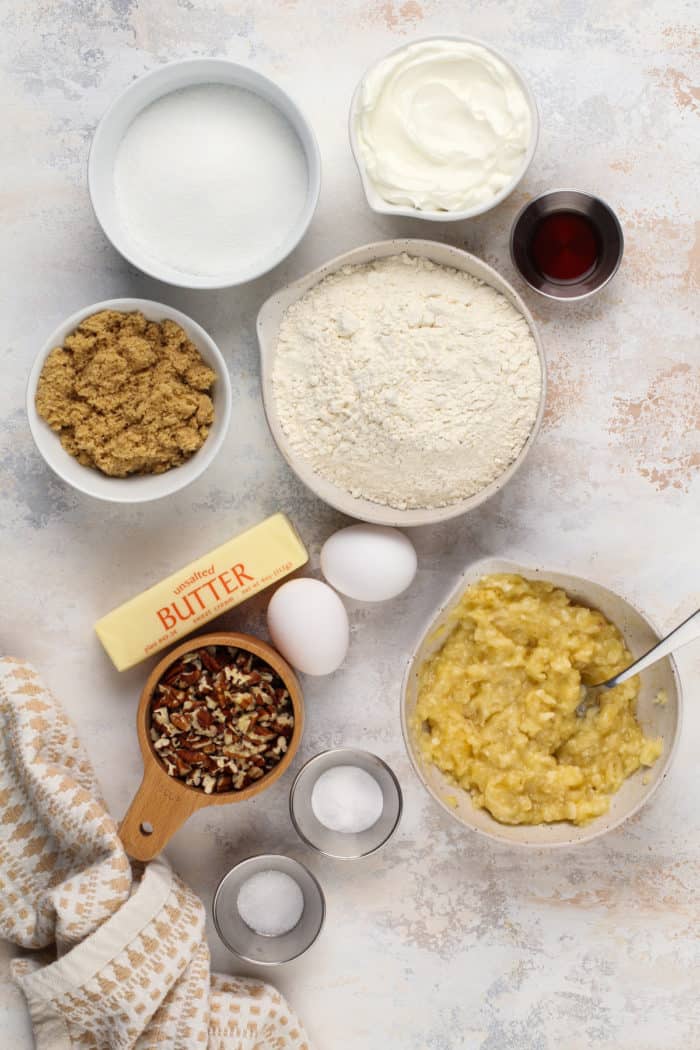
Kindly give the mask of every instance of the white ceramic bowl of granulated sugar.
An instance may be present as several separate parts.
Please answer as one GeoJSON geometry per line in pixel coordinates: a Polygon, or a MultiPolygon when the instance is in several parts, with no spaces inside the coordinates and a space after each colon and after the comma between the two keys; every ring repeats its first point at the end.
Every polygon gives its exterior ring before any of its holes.
{"type": "Polygon", "coordinates": [[[277,85],[253,69],[223,59],[195,59],[167,64],[134,81],[110,106],[95,131],[88,166],[88,186],[95,214],[107,238],[121,255],[145,273],[170,284],[192,288],[223,288],[250,281],[274,267],[294,249],[306,231],[314,213],[320,190],[320,155],[312,129],[294,101],[277,85]]]}

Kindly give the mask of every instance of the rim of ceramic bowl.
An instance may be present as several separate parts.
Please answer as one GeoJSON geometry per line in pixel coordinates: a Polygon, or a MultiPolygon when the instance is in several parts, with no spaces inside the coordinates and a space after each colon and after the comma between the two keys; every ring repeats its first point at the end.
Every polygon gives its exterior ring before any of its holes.
{"type": "Polygon", "coordinates": [[[616,212],[606,199],[597,194],[571,187],[554,187],[536,195],[529,200],[519,209],[512,222],[509,237],[509,253],[512,264],[520,279],[533,291],[545,299],[565,305],[569,303],[580,303],[598,294],[610,283],[617,273],[623,261],[625,244],[624,231],[616,212]],[[552,294],[533,284],[523,272],[516,258],[514,244],[517,227],[527,211],[544,198],[560,193],[568,193],[600,204],[610,217],[619,237],[619,250],[615,264],[608,276],[599,284],[578,295],[561,296],[552,294]]]}
{"type": "Polygon", "coordinates": [[[150,300],[124,297],[106,300],[81,308],[55,328],[36,356],[27,379],[25,404],[29,427],[36,449],[52,472],[69,486],[92,498],[122,504],[136,504],[154,501],[176,493],[195,481],[206,471],[218,454],[228,433],[232,412],[232,392],[229,372],[219,347],[205,329],[187,315],[169,305],[150,300]],[[181,326],[200,351],[203,345],[206,349],[207,364],[215,370],[217,383],[221,384],[222,393],[223,417],[216,434],[209,433],[202,447],[184,463],[158,475],[137,475],[125,478],[113,478],[91,467],[84,467],[72,456],[66,466],[80,466],[81,470],[75,477],[61,463],[63,449],[59,437],[38,414],[35,401],[39,378],[48,354],[88,317],[103,310],[114,310],[126,313],[139,311],[158,315],[159,320],[173,320],[181,326]],[[151,480],[158,491],[145,491],[141,483],[130,493],[126,485],[140,478],[151,480]],[[49,439],[48,448],[55,448],[56,455],[44,451],[42,437],[49,439]],[[185,479],[180,472],[190,463],[196,466],[185,479]],[[123,491],[117,492],[114,482],[123,482],[123,491]],[[107,491],[111,485],[115,491],[107,491]]]}
{"type": "MultiPolygon", "coordinates": [[[[400,710],[401,728],[405,749],[414,773],[429,796],[445,813],[465,831],[515,849],[534,850],[570,849],[588,844],[619,828],[633,817],[651,800],[667,777],[677,756],[682,730],[684,704],[681,679],[673,653],[667,657],[676,693],[676,715],[674,731],[661,774],[628,810],[602,828],[596,828],[597,823],[607,815],[593,819],[587,826],[590,830],[573,840],[553,841],[531,841],[510,839],[498,829],[510,827],[491,818],[494,830],[488,830],[466,822],[429,784],[414,752],[414,735],[407,716],[407,697],[409,684],[419,651],[443,614],[471,584],[466,579],[476,573],[475,580],[488,573],[488,566],[495,562],[505,567],[496,571],[525,572],[545,580],[550,576],[559,576],[603,589],[634,612],[659,640],[664,636],[651,618],[624,595],[601,583],[549,564],[543,569],[506,556],[492,555],[473,561],[461,572],[456,582],[425,621],[412,646],[402,679],[400,710]],[[482,565],[485,571],[478,572],[482,565]]],[[[568,822],[563,821],[547,826],[554,827],[568,822]]],[[[455,785],[455,791],[464,790],[455,785]]]]}
{"type": "Polygon", "coordinates": [[[415,40],[392,49],[366,68],[353,93],[349,109],[348,130],[351,149],[368,205],[377,214],[393,215],[420,219],[432,222],[458,222],[479,216],[498,206],[512,193],[522,180],[531,166],[539,142],[540,120],[536,99],[528,81],[519,68],[497,48],[479,38],[465,35],[437,34],[415,40]],[[356,125],[361,93],[368,75],[383,61],[413,46],[442,40],[464,42],[480,46],[500,60],[513,75],[521,88],[528,104],[531,120],[530,138],[522,167],[509,183],[490,200],[466,209],[455,211],[422,210],[412,206],[392,204],[384,199],[375,188],[365,168],[358,142],[356,125]]]}
{"type": "Polygon", "coordinates": [[[265,415],[277,448],[293,472],[305,486],[324,502],[350,517],[369,523],[408,528],[434,524],[456,518],[480,506],[503,488],[523,465],[540,431],[546,403],[547,381],[547,362],[540,334],[530,311],[518,292],[499,272],[477,256],[446,243],[422,238],[397,238],[369,243],[344,252],[278,290],[265,301],[258,312],[256,327],[261,356],[261,382],[265,415]],[[443,507],[401,509],[355,497],[315,472],[303,458],[292,451],[277,415],[272,379],[280,322],[274,318],[278,308],[285,304],[284,310],[327,276],[347,265],[359,265],[403,253],[429,259],[441,265],[455,268],[472,276],[475,269],[479,277],[505,297],[525,318],[535,343],[540,363],[541,383],[538,409],[529,434],[517,457],[490,485],[471,496],[443,507]]]}
{"type": "Polygon", "coordinates": [[[177,60],[163,64],[135,79],[114,98],[102,116],[93,135],[88,156],[87,175],[88,190],[94,214],[106,238],[124,259],[143,273],[172,286],[192,289],[213,290],[235,287],[257,279],[279,265],[298,245],[306,233],[317,208],[321,186],[321,155],[312,125],[294,99],[276,82],[253,67],[226,59],[202,57],[177,60]],[[133,109],[128,126],[151,103],[176,91],[200,84],[221,83],[240,87],[258,95],[279,111],[289,122],[298,138],[306,160],[308,184],[304,208],[289,237],[264,261],[241,274],[199,275],[176,270],[144,252],[131,242],[120,223],[106,215],[102,195],[96,188],[99,167],[108,162],[112,168],[116,148],[108,155],[103,154],[103,142],[110,124],[130,102],[142,92],[144,84],[167,83],[163,91],[133,109]],[[193,75],[174,86],[168,83],[175,70],[193,75]],[[196,70],[211,71],[211,77],[195,75],[196,70]]]}
{"type": "Polygon", "coordinates": [[[212,902],[212,919],[219,938],[228,951],[243,961],[262,966],[271,967],[283,965],[301,957],[315,944],[324,928],[327,910],[325,894],[319,881],[312,871],[304,864],[293,857],[277,853],[262,853],[248,855],[235,863],[222,877],[217,885],[212,902]],[[313,939],[296,953],[284,959],[264,960],[243,954],[234,948],[223,934],[218,915],[218,906],[226,880],[237,870],[250,864],[250,862],[275,861],[281,857],[302,869],[314,885],[317,892],[320,905],[320,920],[313,939]]]}

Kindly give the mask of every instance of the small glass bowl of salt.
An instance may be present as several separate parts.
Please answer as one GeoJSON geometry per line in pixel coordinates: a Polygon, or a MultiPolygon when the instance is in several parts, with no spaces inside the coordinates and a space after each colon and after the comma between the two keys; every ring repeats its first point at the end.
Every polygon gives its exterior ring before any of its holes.
{"type": "Polygon", "coordinates": [[[402,810],[402,793],[396,777],[388,765],[373,753],[351,748],[337,748],[320,753],[308,761],[297,775],[290,791],[290,811],[292,821],[301,838],[321,854],[340,859],[357,859],[370,855],[386,843],[398,826],[402,810]]]}
{"type": "Polygon", "coordinates": [[[264,965],[275,965],[291,961],[305,952],[317,939],[325,919],[325,899],[322,889],[310,871],[298,861],[282,855],[264,854],[242,860],[223,877],[215,893],[213,905],[213,918],[218,934],[227,948],[243,960],[264,965]]]}

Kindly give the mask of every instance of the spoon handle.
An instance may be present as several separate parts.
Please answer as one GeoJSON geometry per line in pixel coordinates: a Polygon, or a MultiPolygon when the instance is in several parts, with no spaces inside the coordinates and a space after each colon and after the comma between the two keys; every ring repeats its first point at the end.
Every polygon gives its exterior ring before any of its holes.
{"type": "Polygon", "coordinates": [[[621,684],[681,647],[700,637],[700,609],[694,612],[683,622],[645,654],[627,668],[606,683],[609,688],[621,684]]]}

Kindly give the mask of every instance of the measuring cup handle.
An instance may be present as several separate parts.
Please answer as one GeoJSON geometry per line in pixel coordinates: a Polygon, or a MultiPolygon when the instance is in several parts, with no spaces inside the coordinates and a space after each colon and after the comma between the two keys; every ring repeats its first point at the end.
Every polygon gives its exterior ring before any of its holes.
{"type": "Polygon", "coordinates": [[[195,793],[186,796],[173,785],[167,773],[154,764],[147,764],[142,782],[119,828],[119,835],[128,855],[136,860],[147,861],[158,855],[175,832],[201,804],[195,793]]]}

